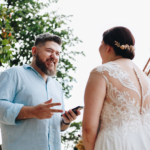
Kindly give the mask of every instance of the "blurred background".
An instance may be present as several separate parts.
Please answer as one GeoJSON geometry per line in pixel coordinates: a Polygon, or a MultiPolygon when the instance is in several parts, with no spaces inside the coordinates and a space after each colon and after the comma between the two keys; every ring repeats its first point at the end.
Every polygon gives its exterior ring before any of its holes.
{"type": "MultiPolygon", "coordinates": [[[[104,31],[115,26],[123,26],[128,28],[133,34],[135,38],[135,57],[133,61],[142,71],[150,56],[150,21],[149,16],[150,12],[149,5],[149,0],[106,0],[39,0],[0,0],[1,9],[0,10],[0,72],[10,67],[17,65],[21,65],[25,63],[30,63],[31,59],[31,49],[33,45],[35,36],[44,32],[60,35],[63,41],[62,50],[60,58],[60,63],[58,69],[57,80],[62,84],[64,92],[64,98],[66,110],[68,110],[77,106],[84,106],[84,91],[91,70],[101,64],[101,60],[98,49],[102,40],[102,35],[104,31]]],[[[81,123],[83,116],[83,110],[80,115],[68,131],[62,133],[62,149],[73,149],[77,140],[79,140],[81,133],[81,123]]],[[[0,144],[2,143],[0,138],[0,144]]]]}

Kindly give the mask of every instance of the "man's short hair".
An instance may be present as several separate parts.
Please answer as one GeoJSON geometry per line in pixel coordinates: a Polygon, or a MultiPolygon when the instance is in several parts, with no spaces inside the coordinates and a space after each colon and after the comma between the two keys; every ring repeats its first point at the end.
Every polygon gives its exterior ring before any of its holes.
{"type": "Polygon", "coordinates": [[[45,33],[38,35],[35,39],[34,47],[35,46],[36,46],[40,44],[43,45],[45,45],[45,42],[50,41],[56,42],[57,44],[61,45],[62,43],[61,38],[59,36],[50,34],[51,33],[45,33]]]}

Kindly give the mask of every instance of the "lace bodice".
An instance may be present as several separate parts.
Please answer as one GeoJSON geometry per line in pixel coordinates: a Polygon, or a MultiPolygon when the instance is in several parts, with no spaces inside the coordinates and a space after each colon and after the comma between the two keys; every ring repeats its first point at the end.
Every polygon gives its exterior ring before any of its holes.
{"type": "Polygon", "coordinates": [[[107,131],[107,132],[116,130],[120,134],[122,134],[122,136],[126,136],[127,131],[137,132],[138,128],[140,127],[145,128],[150,131],[150,83],[149,79],[145,77],[145,81],[147,85],[147,87],[142,88],[142,83],[140,79],[140,77],[137,71],[136,70],[132,72],[132,76],[134,76],[134,81],[131,80],[131,76],[127,71],[123,70],[121,66],[116,63],[112,62],[110,62],[96,68],[96,72],[97,72],[103,76],[106,81],[107,85],[106,97],[105,98],[100,118],[100,131],[107,131]],[[135,81],[139,83],[140,90],[136,85],[135,87],[135,81]]]}

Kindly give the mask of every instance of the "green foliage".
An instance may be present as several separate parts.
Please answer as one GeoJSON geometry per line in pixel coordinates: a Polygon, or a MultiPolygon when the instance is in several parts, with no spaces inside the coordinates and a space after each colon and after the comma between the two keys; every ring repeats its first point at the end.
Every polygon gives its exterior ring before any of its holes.
{"type": "Polygon", "coordinates": [[[75,79],[75,78],[69,75],[69,71],[75,71],[76,67],[73,65],[72,61],[76,61],[75,56],[78,55],[84,55],[84,53],[80,51],[70,51],[69,47],[74,46],[76,42],[77,43],[81,42],[78,37],[74,37],[73,32],[73,30],[68,27],[66,23],[70,22],[70,17],[72,16],[58,15],[56,11],[52,11],[42,14],[41,10],[48,8],[49,5],[54,2],[57,2],[57,0],[47,0],[47,3],[40,2],[37,0],[4,0],[7,4],[7,8],[11,8],[11,9],[15,10],[10,21],[10,24],[13,29],[14,27],[15,37],[15,38],[18,44],[13,53],[13,58],[10,58],[10,66],[17,65],[22,65],[25,63],[30,63],[32,55],[31,54],[31,49],[34,43],[35,37],[36,36],[42,33],[47,32],[60,36],[63,42],[62,45],[62,51],[60,57],[60,63],[58,66],[57,80],[62,84],[65,95],[67,99],[71,96],[69,93],[72,88],[72,87],[69,83],[76,80],[75,79]]]}
{"type": "Polygon", "coordinates": [[[75,150],[76,148],[75,146],[81,137],[81,132],[82,128],[81,130],[82,126],[82,122],[74,122],[70,125],[69,129],[66,130],[68,131],[62,132],[61,138],[61,142],[65,145],[65,150],[68,150],[66,149],[71,148],[75,150]]]}
{"type": "Polygon", "coordinates": [[[15,41],[14,36],[11,35],[15,32],[13,32],[13,29],[10,24],[11,16],[12,12],[13,14],[13,9],[9,9],[5,7],[2,3],[0,6],[0,66],[1,66],[6,63],[9,64],[10,62],[10,58],[12,58],[12,51],[15,45],[15,41]]]}

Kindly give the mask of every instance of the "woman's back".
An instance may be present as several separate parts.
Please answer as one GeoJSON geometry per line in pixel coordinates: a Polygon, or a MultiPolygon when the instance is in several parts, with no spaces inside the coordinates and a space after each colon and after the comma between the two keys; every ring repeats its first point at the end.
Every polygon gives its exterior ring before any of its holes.
{"type": "Polygon", "coordinates": [[[107,85],[106,91],[106,95],[100,117],[100,128],[98,132],[98,135],[95,146],[95,150],[102,149],[119,149],[117,150],[124,149],[134,149],[145,150],[149,149],[150,145],[149,141],[150,139],[150,82],[148,78],[131,60],[122,58],[105,64],[93,70],[100,74],[105,78],[107,85]]]}
{"type": "Polygon", "coordinates": [[[103,34],[101,43],[99,49],[100,56],[103,64],[92,71],[89,77],[85,91],[84,100],[85,105],[82,125],[83,133],[83,142],[87,150],[149,150],[150,148],[150,86],[150,82],[147,77],[132,61],[135,55],[135,40],[130,30],[125,27],[118,26],[106,30],[103,34]]]}

